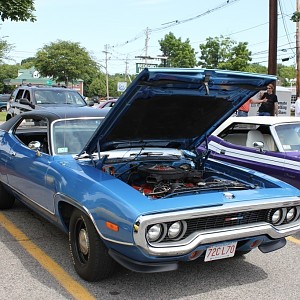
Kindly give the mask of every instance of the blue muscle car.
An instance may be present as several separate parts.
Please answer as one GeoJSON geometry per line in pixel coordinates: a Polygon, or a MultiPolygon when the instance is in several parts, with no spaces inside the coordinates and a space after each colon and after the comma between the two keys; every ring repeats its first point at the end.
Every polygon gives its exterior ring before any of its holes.
{"type": "Polygon", "coordinates": [[[256,248],[263,252],[274,251],[286,245],[285,237],[300,231],[300,191],[291,185],[259,172],[209,158],[209,148],[200,151],[199,147],[221,123],[248,99],[276,78],[272,76],[217,70],[189,69],[157,69],[143,70],[109,111],[87,108],[37,110],[20,114],[0,126],[0,209],[8,209],[12,207],[16,198],[41,215],[58,226],[69,235],[70,247],[75,269],[80,276],[88,281],[98,281],[111,275],[117,263],[131,270],[139,272],[158,272],[176,270],[180,263],[202,258],[205,262],[242,255],[256,248]]]}

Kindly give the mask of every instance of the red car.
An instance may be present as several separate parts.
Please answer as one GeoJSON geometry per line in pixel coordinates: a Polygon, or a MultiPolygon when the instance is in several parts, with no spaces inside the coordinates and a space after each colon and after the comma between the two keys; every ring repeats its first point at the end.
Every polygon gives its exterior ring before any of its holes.
{"type": "Polygon", "coordinates": [[[113,107],[115,103],[118,99],[112,99],[108,100],[99,104],[97,108],[101,109],[105,108],[109,108],[113,107]]]}

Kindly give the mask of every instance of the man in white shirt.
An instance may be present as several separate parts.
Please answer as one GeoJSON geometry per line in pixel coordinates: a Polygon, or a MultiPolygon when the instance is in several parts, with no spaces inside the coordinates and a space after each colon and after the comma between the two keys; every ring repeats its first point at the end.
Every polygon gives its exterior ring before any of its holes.
{"type": "Polygon", "coordinates": [[[300,117],[300,97],[298,97],[295,103],[295,117],[300,117]]]}

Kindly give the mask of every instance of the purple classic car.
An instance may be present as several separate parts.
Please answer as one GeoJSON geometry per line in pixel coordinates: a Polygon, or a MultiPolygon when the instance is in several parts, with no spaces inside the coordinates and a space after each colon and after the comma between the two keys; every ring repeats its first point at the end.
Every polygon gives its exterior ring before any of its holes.
{"type": "Polygon", "coordinates": [[[197,259],[207,262],[242,255],[256,248],[265,253],[279,249],[286,244],[285,237],[300,231],[300,190],[290,185],[265,174],[209,158],[207,148],[200,152],[199,147],[220,124],[248,99],[276,78],[272,76],[219,70],[154,68],[142,71],[122,95],[111,110],[82,108],[35,110],[17,115],[0,126],[0,210],[12,208],[16,198],[68,234],[71,254],[76,272],[86,281],[96,281],[110,276],[118,264],[136,272],[159,272],[176,270],[181,262],[187,262],[197,259]]]}
{"type": "Polygon", "coordinates": [[[300,118],[294,117],[268,117],[254,116],[252,117],[232,117],[228,119],[220,126],[215,131],[210,137],[208,146],[211,151],[210,157],[248,167],[249,168],[260,171],[280,179],[300,188],[300,118]]]}

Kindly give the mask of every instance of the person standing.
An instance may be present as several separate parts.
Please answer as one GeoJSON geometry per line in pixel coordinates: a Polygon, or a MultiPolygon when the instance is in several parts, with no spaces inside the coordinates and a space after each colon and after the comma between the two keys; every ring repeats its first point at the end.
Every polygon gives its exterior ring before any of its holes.
{"type": "Polygon", "coordinates": [[[237,113],[237,117],[247,117],[250,109],[250,104],[258,104],[262,103],[266,101],[266,99],[262,100],[255,100],[251,98],[246,101],[248,102],[246,102],[238,109],[237,113]]]}
{"type": "Polygon", "coordinates": [[[262,94],[261,99],[262,100],[266,99],[266,101],[261,104],[258,111],[258,115],[261,116],[278,116],[278,102],[277,95],[274,94],[274,86],[271,84],[270,83],[267,87],[267,91],[266,92],[262,94]]]}
{"type": "Polygon", "coordinates": [[[297,97],[297,99],[295,103],[295,117],[300,117],[300,97],[297,97]]]}

